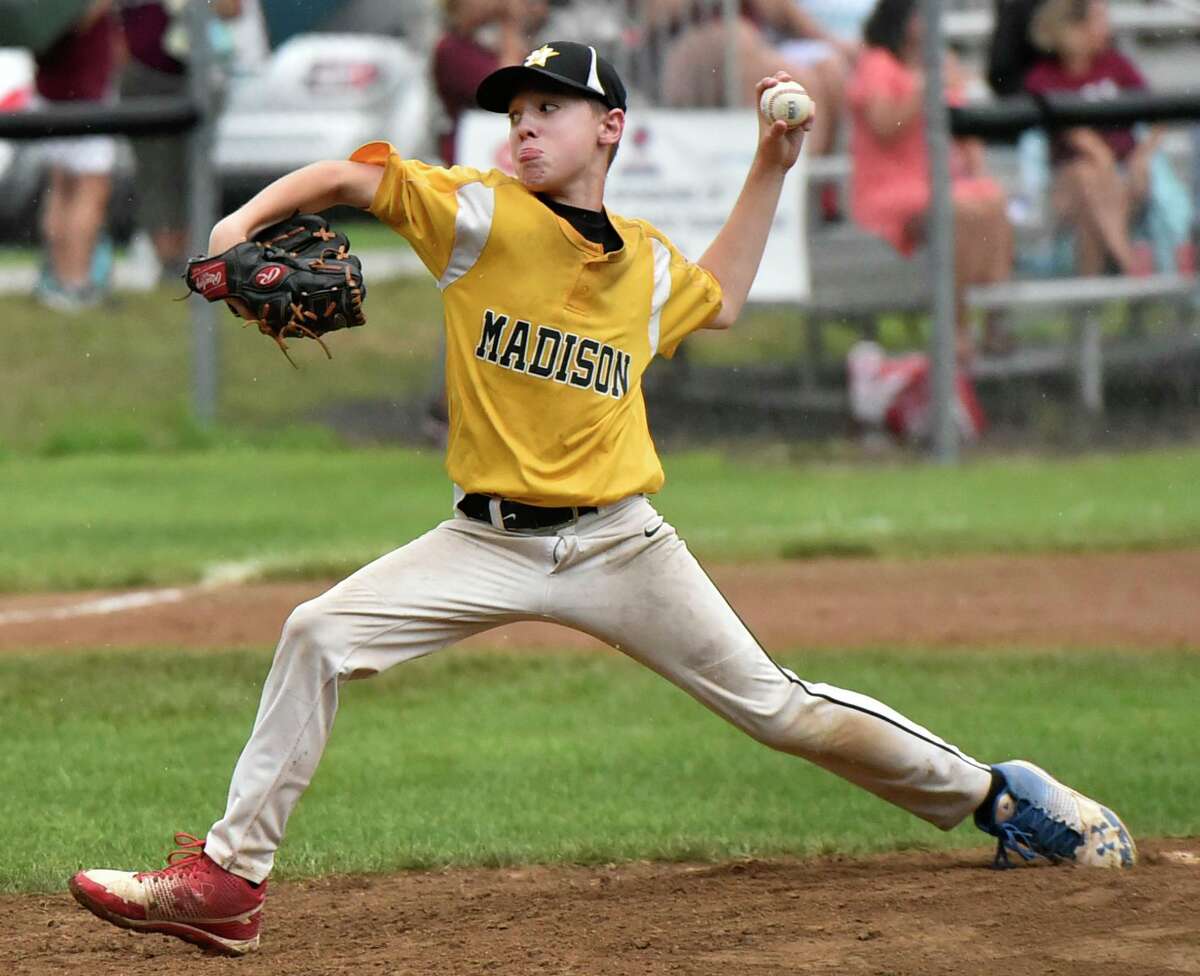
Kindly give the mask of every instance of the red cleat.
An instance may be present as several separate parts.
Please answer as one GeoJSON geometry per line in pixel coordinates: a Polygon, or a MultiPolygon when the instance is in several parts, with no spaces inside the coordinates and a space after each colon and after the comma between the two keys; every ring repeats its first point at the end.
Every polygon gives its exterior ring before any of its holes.
{"type": "Polygon", "coordinates": [[[168,867],[161,870],[135,873],[102,869],[81,871],[68,882],[71,893],[80,904],[99,917],[119,927],[174,936],[216,954],[239,956],[258,949],[266,882],[254,887],[250,882],[221,868],[203,852],[204,841],[185,833],[175,833],[177,848],[168,856],[168,867]]]}

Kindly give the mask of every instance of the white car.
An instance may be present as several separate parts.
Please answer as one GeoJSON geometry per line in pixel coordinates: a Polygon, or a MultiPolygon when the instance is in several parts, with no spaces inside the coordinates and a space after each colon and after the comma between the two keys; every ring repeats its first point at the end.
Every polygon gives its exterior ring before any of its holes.
{"type": "Polygon", "coordinates": [[[395,37],[333,33],[297,35],[283,43],[259,72],[234,76],[230,82],[225,107],[218,120],[215,142],[215,160],[223,185],[253,189],[286,172],[316,160],[346,157],[361,144],[381,138],[393,142],[404,155],[431,159],[435,144],[433,99],[426,56],[395,37]]]}
{"type": "MultiPolygon", "coordinates": [[[[228,81],[224,106],[216,122],[214,161],[220,183],[231,205],[282,174],[319,159],[343,158],[363,143],[379,138],[393,142],[403,154],[433,160],[436,144],[434,100],[426,56],[395,37],[364,34],[298,34],[283,43],[258,70],[234,74],[228,81]]],[[[37,197],[43,176],[35,142],[0,140],[0,239],[28,241],[36,230],[37,197]]],[[[25,49],[0,48],[0,112],[26,108],[33,88],[33,59],[25,49]]],[[[133,160],[122,139],[117,178],[129,178],[133,160]]]]}

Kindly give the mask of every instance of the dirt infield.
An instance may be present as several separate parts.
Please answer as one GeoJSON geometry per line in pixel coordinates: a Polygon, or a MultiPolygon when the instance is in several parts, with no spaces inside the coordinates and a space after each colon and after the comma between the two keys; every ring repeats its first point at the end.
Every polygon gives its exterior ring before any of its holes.
{"type": "MultiPolygon", "coordinates": [[[[1196,611],[1200,582],[1200,549],[1146,553],[945,558],[916,561],[827,560],[729,565],[709,570],[740,615],[769,649],[816,647],[1020,647],[1200,649],[1200,614],[1196,611]]],[[[328,587],[328,582],[155,590],[137,596],[91,593],[0,596],[0,651],[44,648],[271,646],[291,608],[328,587]]],[[[504,627],[472,639],[474,645],[537,649],[598,647],[590,638],[550,624],[530,623],[504,627]]]]}
{"type": "MultiPolygon", "coordinates": [[[[129,934],[106,925],[75,906],[68,895],[0,898],[0,956],[8,973],[38,976],[54,973],[123,974],[441,974],[629,976],[672,974],[731,976],[783,973],[918,976],[1002,972],[1009,976],[1133,976],[1200,973],[1200,840],[1142,840],[1142,867],[1124,874],[1042,866],[997,873],[988,869],[991,850],[704,865],[634,864],[602,867],[428,872],[278,885],[268,903],[262,951],[243,960],[212,959],[173,939],[129,934]]],[[[720,567],[712,574],[767,647],[937,647],[962,650],[1004,647],[1194,649],[1200,654],[1200,551],[1078,556],[980,557],[913,562],[827,561],[720,567]]],[[[322,590],[321,583],[149,591],[145,594],[66,594],[0,598],[0,650],[65,651],[88,647],[218,647],[271,645],[290,607],[322,590]]],[[[547,624],[506,627],[475,639],[474,644],[587,650],[594,642],[547,624]]]]}

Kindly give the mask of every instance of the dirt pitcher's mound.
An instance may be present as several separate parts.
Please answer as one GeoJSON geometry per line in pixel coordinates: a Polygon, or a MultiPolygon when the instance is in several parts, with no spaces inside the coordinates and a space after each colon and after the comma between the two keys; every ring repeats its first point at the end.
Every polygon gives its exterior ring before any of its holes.
{"type": "Polygon", "coordinates": [[[546,868],[420,873],[279,885],[269,898],[261,952],[240,960],[211,959],[172,939],[128,933],[104,924],[63,896],[0,899],[0,952],[9,973],[144,976],[228,973],[243,976],[403,974],[517,976],[542,973],[605,976],[803,974],[921,976],[1003,973],[1007,976],[1138,976],[1200,973],[1200,936],[1195,907],[1200,901],[1200,840],[1143,843],[1143,865],[1124,873],[1043,865],[1002,872],[989,870],[990,851],[741,863],[713,866],[634,864],[595,869],[546,868]]]}

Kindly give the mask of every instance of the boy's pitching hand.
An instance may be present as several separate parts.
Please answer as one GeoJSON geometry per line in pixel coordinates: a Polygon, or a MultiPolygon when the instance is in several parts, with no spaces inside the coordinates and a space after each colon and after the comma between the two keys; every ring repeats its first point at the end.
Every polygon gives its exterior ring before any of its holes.
{"type": "MultiPolygon", "coordinates": [[[[785,170],[790,169],[798,159],[805,135],[812,127],[816,111],[815,107],[813,113],[801,123],[791,128],[782,120],[770,121],[760,111],[758,115],[759,125],[758,159],[768,165],[776,165],[785,170]]],[[[793,81],[791,75],[784,71],[778,71],[772,76],[764,78],[757,84],[755,92],[755,103],[761,106],[765,91],[779,83],[793,81]]]]}

